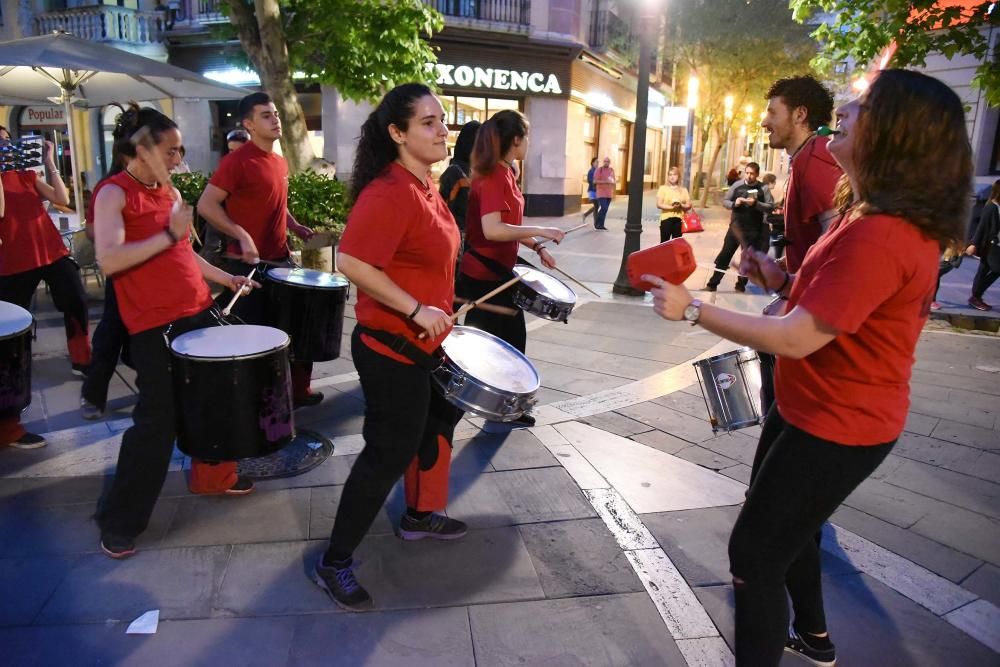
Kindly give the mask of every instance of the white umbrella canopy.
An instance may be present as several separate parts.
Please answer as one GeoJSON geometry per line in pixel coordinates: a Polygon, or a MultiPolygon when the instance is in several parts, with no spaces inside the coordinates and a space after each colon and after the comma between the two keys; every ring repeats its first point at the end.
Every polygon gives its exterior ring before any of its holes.
{"type": "MultiPolygon", "coordinates": [[[[114,102],[141,101],[168,98],[195,99],[239,99],[251,91],[215,82],[190,71],[66,33],[58,32],[47,35],[0,42],[0,103],[13,104],[42,100],[64,104],[71,143],[73,135],[71,105],[86,107],[100,107],[114,102]]],[[[82,202],[74,150],[71,154],[73,185],[78,208],[82,214],[82,202]]]]}

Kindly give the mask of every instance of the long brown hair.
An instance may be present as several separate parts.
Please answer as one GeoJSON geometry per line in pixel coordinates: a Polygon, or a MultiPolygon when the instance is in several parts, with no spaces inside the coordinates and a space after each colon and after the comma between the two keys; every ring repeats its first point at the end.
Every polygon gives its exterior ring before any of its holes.
{"type": "Polygon", "coordinates": [[[473,171],[481,176],[490,174],[510,148],[515,138],[523,138],[528,135],[529,124],[525,116],[518,111],[512,110],[502,110],[484,122],[477,132],[471,158],[473,171]]]}
{"type": "Polygon", "coordinates": [[[903,218],[940,243],[942,249],[963,239],[969,210],[973,170],[971,145],[968,138],[962,101],[950,88],[937,79],[914,71],[891,69],[880,72],[869,88],[854,128],[852,159],[857,193],[852,193],[845,176],[838,186],[836,204],[844,210],[855,196],[860,202],[859,213],[885,213],[903,218]]]}

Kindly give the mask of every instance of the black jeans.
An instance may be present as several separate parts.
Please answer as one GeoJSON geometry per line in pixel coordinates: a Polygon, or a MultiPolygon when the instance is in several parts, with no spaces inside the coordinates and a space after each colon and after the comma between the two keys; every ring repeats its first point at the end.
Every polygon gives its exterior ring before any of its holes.
{"type": "MultiPolygon", "coordinates": [[[[524,354],[526,347],[526,326],[524,312],[514,304],[512,297],[512,287],[491,299],[487,303],[517,311],[510,315],[490,311],[480,308],[475,308],[467,312],[464,322],[466,326],[474,327],[492,334],[505,341],[524,354]]],[[[474,300],[500,286],[504,281],[477,280],[461,274],[456,292],[464,298],[474,300]]]]}
{"type": "Polygon", "coordinates": [[[137,372],[136,381],[140,397],[133,411],[133,424],[123,435],[114,478],[98,512],[98,523],[103,533],[112,533],[125,537],[135,537],[145,530],[166,476],[173,450],[176,431],[174,391],[171,370],[171,356],[165,336],[168,326],[171,339],[185,332],[218,324],[210,309],[167,325],[140,332],[131,337],[131,354],[137,372]]]}
{"type": "Polygon", "coordinates": [[[986,254],[990,251],[987,248],[987,252],[983,254],[979,261],[979,266],[972,284],[972,297],[977,297],[981,299],[987,290],[1000,276],[1000,272],[992,271],[989,267],[986,254]]]}
{"type": "Polygon", "coordinates": [[[103,314],[92,335],[92,357],[90,366],[82,387],[82,397],[103,411],[106,407],[109,383],[115,371],[118,361],[129,338],[128,332],[120,316],[112,276],[105,278],[105,302],[103,314]]]}
{"type": "MultiPolygon", "coordinates": [[[[49,287],[54,305],[63,314],[67,340],[86,338],[88,330],[88,315],[85,291],[81,279],[78,265],[69,256],[65,256],[48,265],[13,275],[0,276],[0,299],[20,306],[30,311],[32,298],[40,282],[44,280],[49,287]]],[[[79,363],[78,359],[73,359],[73,363],[79,363]]],[[[73,350],[71,346],[71,358],[73,350]]]]}
{"type": "Polygon", "coordinates": [[[775,406],[766,419],[755,457],[747,499],[736,521],[729,542],[730,569],[734,579],[736,610],[736,659],[738,665],[777,666],[781,658],[788,628],[788,609],[786,591],[791,598],[797,631],[818,634],[826,631],[821,582],[819,540],[822,525],[852,491],[874,471],[890,452],[896,441],[872,446],[846,446],[821,439],[786,423],[775,406]]]}
{"type": "MultiPolygon", "coordinates": [[[[736,252],[741,246],[736,234],[732,233],[732,226],[738,223],[732,222],[725,236],[722,248],[716,258],[714,263],[716,268],[708,282],[708,287],[718,287],[736,252]]],[[[766,253],[769,247],[769,230],[767,224],[762,224],[757,228],[751,228],[743,226],[739,227],[745,242],[748,246],[766,253]]],[[[736,283],[745,286],[749,279],[745,277],[738,277],[736,283]]]]}
{"type": "Polygon", "coordinates": [[[347,560],[351,556],[364,537],[392,489],[415,457],[420,456],[421,467],[428,468],[434,463],[426,458],[438,455],[438,435],[442,434],[451,443],[455,426],[461,418],[462,412],[445,401],[433,387],[430,372],[416,365],[402,363],[372,350],[360,338],[357,328],[351,338],[353,360],[359,374],[365,400],[365,416],[363,431],[365,446],[351,470],[342,493],[327,552],[327,562],[347,560]]]}
{"type": "Polygon", "coordinates": [[[660,221],[660,242],[662,243],[672,239],[682,237],[683,222],[681,218],[677,217],[670,217],[660,221]]]}

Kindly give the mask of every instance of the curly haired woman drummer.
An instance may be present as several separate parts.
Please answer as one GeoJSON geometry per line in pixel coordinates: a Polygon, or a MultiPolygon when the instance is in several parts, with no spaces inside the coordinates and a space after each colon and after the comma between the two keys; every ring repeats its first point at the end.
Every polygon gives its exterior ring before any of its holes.
{"type": "Polygon", "coordinates": [[[729,553],[736,603],[736,660],[738,665],[777,665],[784,649],[804,656],[817,665],[833,665],[836,659],[824,615],[819,552],[819,530],[832,513],[885,459],[903,430],[909,404],[909,383],[917,340],[929,313],[942,248],[963,238],[973,168],[962,102],[946,84],[917,72],[885,69],[859,98],[840,107],[836,113],[839,131],[828,148],[845,173],[836,199],[842,215],[811,249],[795,275],[789,275],[762,252],[745,250],[740,273],[788,298],[787,314],[781,317],[754,316],[694,301],[685,288],[652,277],[655,310],[666,319],[691,321],[720,336],[776,355],[776,404],[765,419],[751,475],[749,493],[730,536],[729,553]],[[795,612],[790,635],[786,589],[795,612]],[[924,174],[933,169],[936,187],[929,187],[924,174]]]}
{"type": "MultiPolygon", "coordinates": [[[[559,243],[565,235],[559,228],[523,225],[524,201],[513,166],[516,161],[525,159],[528,149],[529,123],[521,113],[513,110],[503,110],[488,119],[479,129],[472,155],[473,177],[467,213],[467,247],[461,263],[460,276],[456,289],[461,300],[473,300],[491,291],[511,278],[520,245],[536,251],[542,264],[550,269],[556,267],[556,261],[545,247],[541,247],[535,236],[559,243]]],[[[524,313],[514,305],[509,289],[487,302],[488,308],[476,308],[466,315],[465,324],[488,332],[506,341],[523,353],[526,346],[526,331],[524,313]]],[[[535,423],[532,417],[524,416],[521,423],[535,423]]]]}
{"type": "MultiPolygon", "coordinates": [[[[134,553],[136,537],[145,530],[166,476],[176,434],[174,397],[167,336],[217,324],[210,311],[213,305],[205,278],[238,291],[252,285],[245,276],[233,276],[209,264],[193,252],[188,236],[192,218],[191,208],[180,204],[180,195],[161,175],[180,161],[181,134],[172,120],[154,109],[140,109],[134,103],[121,116],[114,131],[114,151],[126,167],[106,180],[95,198],[95,243],[98,262],[105,273],[113,276],[121,317],[131,335],[131,355],[137,374],[139,400],[133,412],[133,425],[123,435],[115,476],[98,512],[102,551],[112,558],[124,558],[134,553]],[[133,144],[133,139],[147,132],[154,143],[150,150],[133,144]]],[[[253,482],[236,476],[234,463],[212,465],[195,460],[192,465],[191,484],[198,492],[242,495],[253,490],[253,482]]]]}
{"type": "Polygon", "coordinates": [[[449,540],[463,537],[467,530],[466,524],[438,513],[447,504],[452,435],[461,413],[432,389],[431,367],[437,363],[432,355],[451,329],[455,263],[460,240],[457,224],[430,178],[431,166],[447,157],[447,131],[442,104],[425,85],[406,83],[388,92],[363,125],[353,172],[352,197],[355,202],[339,247],[338,268],[359,288],[355,310],[358,323],[352,337],[352,353],[365,397],[364,447],[345,484],[327,551],[315,567],[314,580],[342,607],[355,610],[372,606],[372,599],[354,576],[351,558],[398,479],[403,475],[407,508],[399,526],[400,538],[412,540],[427,538],[449,540]]]}

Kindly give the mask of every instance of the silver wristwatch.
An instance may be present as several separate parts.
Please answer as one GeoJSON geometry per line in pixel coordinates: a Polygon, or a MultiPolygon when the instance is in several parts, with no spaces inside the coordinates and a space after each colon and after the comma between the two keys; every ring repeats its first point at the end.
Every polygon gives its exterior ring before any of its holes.
{"type": "Polygon", "coordinates": [[[695,298],[685,309],[683,313],[683,318],[684,320],[692,323],[692,325],[697,324],[701,314],[701,310],[702,302],[695,298]]]}

